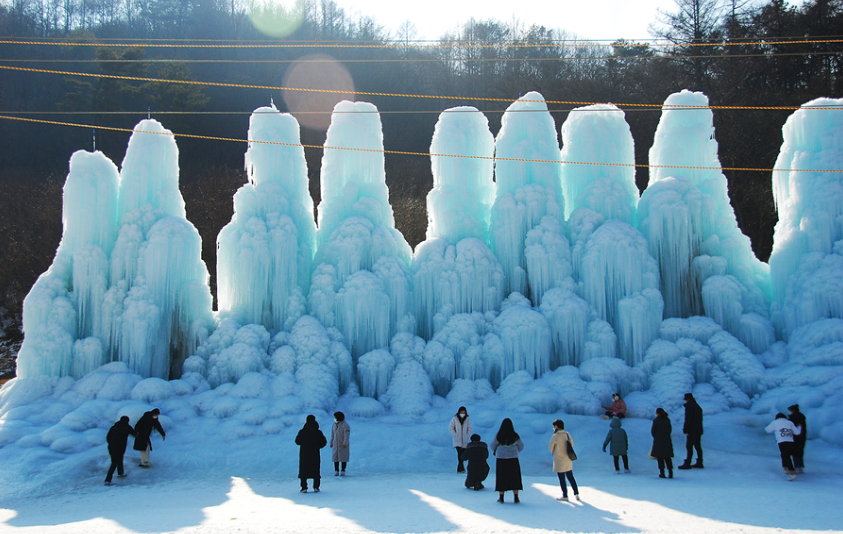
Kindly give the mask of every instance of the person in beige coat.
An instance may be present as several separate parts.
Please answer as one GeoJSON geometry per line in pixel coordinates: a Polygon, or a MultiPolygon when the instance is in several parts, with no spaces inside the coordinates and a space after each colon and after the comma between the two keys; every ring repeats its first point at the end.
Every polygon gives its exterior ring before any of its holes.
{"type": "Polygon", "coordinates": [[[574,497],[579,501],[578,487],[572,471],[573,467],[572,459],[568,456],[568,441],[573,448],[573,441],[569,433],[564,430],[564,422],[560,419],[556,419],[553,423],[554,433],[550,440],[549,449],[551,451],[553,459],[553,471],[557,473],[563,494],[562,497],[557,499],[561,501],[568,501],[568,492],[565,480],[566,476],[570,483],[574,493],[574,497]]]}
{"type": "Polygon", "coordinates": [[[339,411],[334,413],[335,420],[331,432],[330,446],[332,449],[332,461],[334,462],[335,476],[345,476],[347,463],[349,461],[350,453],[349,445],[350,441],[350,426],[345,420],[345,414],[339,411]]]}

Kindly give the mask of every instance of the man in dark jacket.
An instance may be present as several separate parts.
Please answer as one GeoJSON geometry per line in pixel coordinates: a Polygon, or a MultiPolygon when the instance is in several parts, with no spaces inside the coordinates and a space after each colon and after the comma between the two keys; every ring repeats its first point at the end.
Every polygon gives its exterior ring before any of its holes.
{"type": "Polygon", "coordinates": [[[685,419],[682,432],[686,434],[686,458],[683,464],[677,468],[681,469],[703,468],[703,457],[701,445],[701,437],[703,433],[703,411],[691,393],[684,394],[685,404],[685,419]],[[692,465],[691,462],[694,448],[697,453],[697,462],[692,465]]]}
{"type": "Polygon", "coordinates": [[[136,436],[133,448],[140,452],[141,459],[139,467],[150,468],[149,457],[150,451],[152,450],[150,437],[153,430],[157,430],[162,437],[162,440],[165,440],[166,435],[158,420],[160,410],[156,408],[150,411],[145,412],[135,425],[136,436]]]}
{"type": "Polygon", "coordinates": [[[301,493],[307,493],[307,479],[313,479],[313,487],[315,492],[320,492],[321,470],[321,458],[320,449],[324,448],[327,444],[327,440],[321,431],[314,415],[308,415],[305,423],[303,427],[298,433],[295,439],[295,443],[300,446],[299,465],[299,476],[301,483],[301,493]]]}
{"type": "Polygon", "coordinates": [[[487,444],[481,441],[481,437],[477,434],[472,434],[468,443],[461,454],[461,460],[467,462],[467,476],[465,482],[466,488],[472,488],[476,491],[484,488],[482,483],[488,476],[490,468],[487,462],[489,455],[487,444]]]}
{"type": "Polygon", "coordinates": [[[129,423],[129,417],[123,416],[112,426],[107,434],[106,440],[108,445],[108,449],[111,460],[111,464],[105,480],[105,485],[108,486],[112,484],[112,478],[116,468],[118,478],[125,478],[123,459],[127,445],[128,435],[136,436],[136,432],[129,423]]]}

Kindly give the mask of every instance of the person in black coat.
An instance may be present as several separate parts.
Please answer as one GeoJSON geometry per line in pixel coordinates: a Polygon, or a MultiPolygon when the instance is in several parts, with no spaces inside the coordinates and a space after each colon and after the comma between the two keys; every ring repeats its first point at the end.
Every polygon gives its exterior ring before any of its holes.
{"type": "Polygon", "coordinates": [[[315,493],[320,491],[321,472],[321,458],[320,449],[324,448],[327,444],[327,439],[321,431],[314,415],[308,415],[305,423],[303,427],[298,433],[295,439],[295,443],[300,446],[299,461],[299,476],[301,483],[301,493],[307,493],[307,479],[313,479],[313,486],[315,493]]]}
{"type": "Polygon", "coordinates": [[[703,411],[691,393],[684,394],[685,404],[685,421],[683,425],[683,431],[686,435],[686,458],[683,464],[677,468],[680,469],[703,468],[703,457],[701,445],[701,437],[703,433],[703,411]],[[691,462],[694,448],[697,453],[697,461],[692,466],[691,462]]]}
{"type": "Polygon", "coordinates": [[[467,462],[467,474],[465,482],[466,488],[472,488],[476,491],[484,488],[483,482],[487,477],[490,471],[490,468],[487,462],[489,455],[487,444],[481,441],[481,437],[477,434],[472,434],[469,442],[463,450],[461,456],[461,460],[467,462]]]}
{"type": "Polygon", "coordinates": [[[805,416],[800,410],[798,403],[788,407],[789,415],[788,419],[795,425],[801,428],[800,434],[793,436],[793,452],[792,457],[794,469],[796,473],[804,473],[804,452],[807,436],[807,424],[805,416]]]}
{"type": "Polygon", "coordinates": [[[160,410],[156,408],[150,411],[145,412],[135,425],[136,434],[133,449],[139,451],[141,456],[140,467],[146,468],[150,468],[149,456],[152,449],[150,437],[153,430],[156,430],[162,436],[162,440],[165,440],[166,435],[158,419],[159,418],[160,410]]]}
{"type": "Polygon", "coordinates": [[[656,415],[651,428],[651,434],[653,438],[653,443],[650,455],[657,458],[660,478],[665,478],[665,466],[668,470],[668,478],[673,478],[673,467],[672,458],[674,455],[671,435],[672,431],[672,425],[667,413],[660,406],[656,411],[656,415]]]}
{"type": "Polygon", "coordinates": [[[116,468],[119,478],[125,477],[123,459],[127,445],[129,435],[135,436],[136,432],[129,423],[129,417],[123,415],[110,429],[107,434],[106,439],[108,446],[108,450],[111,460],[111,464],[105,480],[105,485],[111,485],[114,472],[116,468]]]}

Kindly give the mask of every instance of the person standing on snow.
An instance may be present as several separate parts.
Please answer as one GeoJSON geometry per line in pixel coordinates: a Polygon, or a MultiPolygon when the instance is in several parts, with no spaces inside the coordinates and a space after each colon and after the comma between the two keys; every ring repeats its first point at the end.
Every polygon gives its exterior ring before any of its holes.
{"type": "Polygon", "coordinates": [[[461,406],[454,417],[450,422],[449,429],[453,439],[453,445],[457,451],[458,460],[457,473],[465,473],[464,463],[462,458],[462,454],[470,440],[472,432],[472,426],[465,407],[461,406]]]}
{"type": "Polygon", "coordinates": [[[788,407],[790,415],[788,418],[796,426],[800,428],[800,432],[794,435],[793,458],[794,471],[798,474],[804,472],[804,452],[807,436],[807,424],[805,416],[799,409],[799,405],[796,404],[788,407]]]}
{"type": "Polygon", "coordinates": [[[301,493],[307,493],[307,479],[312,479],[314,492],[320,492],[321,472],[321,458],[320,449],[324,448],[327,444],[327,440],[321,431],[314,415],[307,415],[305,423],[303,427],[298,433],[295,439],[295,443],[300,446],[299,463],[299,475],[301,486],[301,493]]]}
{"type": "Polygon", "coordinates": [[[136,436],[136,432],[129,423],[129,417],[124,415],[110,429],[107,434],[106,439],[111,462],[104,484],[108,486],[112,485],[112,478],[116,468],[118,478],[125,477],[123,460],[129,435],[136,436]]]}
{"type": "Polygon", "coordinates": [[[554,431],[550,441],[549,448],[552,454],[553,460],[553,471],[557,473],[559,481],[563,494],[558,500],[563,501],[568,501],[568,494],[565,480],[566,476],[570,483],[576,500],[580,500],[577,484],[573,475],[573,461],[568,452],[568,442],[573,449],[573,442],[569,433],[564,430],[564,422],[560,419],[555,419],[552,424],[554,431]]]}
{"type": "Polygon", "coordinates": [[[335,476],[345,476],[346,472],[346,466],[350,456],[349,441],[350,443],[350,426],[345,420],[345,414],[339,411],[334,413],[335,420],[331,432],[330,446],[332,449],[332,460],[334,463],[335,476]],[[340,462],[341,464],[341,472],[340,469],[340,462]]]}
{"type": "Polygon", "coordinates": [[[518,492],[523,489],[520,465],[518,458],[519,453],[524,447],[519,435],[515,431],[511,419],[505,418],[502,422],[498,432],[490,444],[493,453],[496,457],[496,490],[499,494],[498,502],[503,504],[505,491],[512,490],[514,494],[514,503],[520,503],[518,492]]]}
{"type": "Polygon", "coordinates": [[[779,448],[783,468],[789,476],[788,480],[792,481],[797,478],[791,458],[793,454],[794,444],[794,436],[801,434],[802,429],[791,421],[782,413],[778,413],[773,421],[765,429],[767,433],[773,433],[776,439],[779,448]]]}
{"type": "Polygon", "coordinates": [[[617,417],[621,419],[626,417],[627,407],[625,401],[620,397],[619,393],[613,393],[612,398],[612,402],[610,406],[600,405],[606,412],[601,417],[605,419],[610,419],[613,417],[617,417]]]}
{"type": "Polygon", "coordinates": [[[671,436],[672,430],[672,425],[666,411],[660,407],[656,409],[656,415],[651,428],[651,434],[653,438],[653,443],[650,455],[658,460],[659,478],[666,478],[664,472],[666,466],[668,470],[668,478],[673,478],[673,468],[672,457],[674,456],[671,436]]]}
{"type": "Polygon", "coordinates": [[[628,451],[628,437],[626,431],[621,428],[621,419],[615,416],[610,423],[610,430],[603,444],[602,452],[606,452],[607,445],[610,445],[610,452],[613,457],[614,466],[616,474],[620,474],[619,463],[619,457],[622,457],[625,472],[629,474],[628,451]]]}
{"type": "Polygon", "coordinates": [[[486,479],[490,471],[487,461],[489,454],[487,444],[481,441],[480,435],[476,434],[472,434],[469,442],[463,452],[462,458],[467,464],[467,474],[465,484],[466,488],[472,488],[476,491],[484,489],[482,482],[486,479]]]}
{"type": "Polygon", "coordinates": [[[150,468],[149,457],[152,449],[150,436],[154,429],[162,436],[162,442],[167,437],[159,421],[160,410],[156,408],[152,410],[144,413],[135,426],[136,435],[133,448],[135,450],[140,451],[140,467],[146,468],[150,468]]]}
{"type": "Polygon", "coordinates": [[[683,431],[686,435],[686,458],[683,464],[677,468],[685,470],[693,468],[703,468],[703,457],[701,445],[701,437],[703,434],[703,411],[691,393],[684,394],[685,404],[685,420],[683,426],[683,431]],[[691,462],[694,448],[697,453],[697,461],[692,466],[691,462]]]}

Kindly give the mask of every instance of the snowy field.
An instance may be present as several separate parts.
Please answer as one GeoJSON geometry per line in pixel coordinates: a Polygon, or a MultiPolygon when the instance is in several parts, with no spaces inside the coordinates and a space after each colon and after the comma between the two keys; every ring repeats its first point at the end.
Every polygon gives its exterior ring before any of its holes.
{"type": "MultiPolygon", "coordinates": [[[[843,531],[838,505],[843,492],[843,451],[820,440],[808,441],[805,474],[788,483],[781,470],[774,439],[762,431],[766,420],[739,410],[708,417],[703,441],[706,469],[676,472],[673,480],[657,478],[656,462],[645,459],[651,443],[648,419],[628,419],[623,422],[630,439],[631,474],[614,475],[611,456],[600,451],[609,423],[597,417],[504,413],[468,408],[476,430],[488,441],[503,416],[511,416],[526,445],[521,459],[525,489],[517,506],[508,492],[503,506],[495,501],[494,468],[485,490],[477,492],[463,488],[463,476],[456,473],[447,425],[454,411],[445,407],[428,411],[421,422],[408,423],[387,416],[372,420],[352,420],[350,476],[335,479],[331,470],[329,448],[323,449],[322,492],[301,494],[297,477],[297,448],[292,441],[301,424],[291,425],[277,435],[226,440],[215,434],[214,423],[200,418],[176,425],[163,416],[168,438],[153,437],[152,470],[137,468],[138,454],[131,450],[126,455],[127,479],[116,479],[112,488],[101,485],[109,463],[105,444],[77,454],[56,454],[46,449],[9,446],[0,449],[0,532],[112,533],[117,532],[420,532],[723,532],[812,532],[843,531]],[[583,501],[556,502],[560,492],[547,449],[554,416],[564,418],[580,457],[574,468],[583,501]]],[[[675,429],[673,437],[678,466],[684,452],[684,437],[675,429]]],[[[323,430],[330,432],[330,418],[325,413],[319,417],[323,430]]]]}

